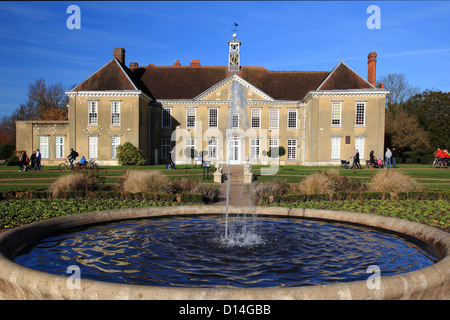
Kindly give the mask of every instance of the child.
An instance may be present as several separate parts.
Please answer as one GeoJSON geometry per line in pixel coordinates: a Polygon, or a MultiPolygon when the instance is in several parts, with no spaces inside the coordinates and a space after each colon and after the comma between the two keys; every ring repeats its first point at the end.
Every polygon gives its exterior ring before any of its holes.
{"type": "Polygon", "coordinates": [[[383,167],[383,163],[381,157],[379,157],[378,160],[378,167],[381,168],[383,167]]]}

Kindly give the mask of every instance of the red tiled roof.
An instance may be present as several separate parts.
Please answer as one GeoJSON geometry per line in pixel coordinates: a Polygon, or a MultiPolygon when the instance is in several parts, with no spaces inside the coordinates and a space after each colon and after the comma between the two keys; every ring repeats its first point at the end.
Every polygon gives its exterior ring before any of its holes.
{"type": "Polygon", "coordinates": [[[134,83],[130,80],[126,73],[124,73],[124,69],[116,59],[112,59],[112,60],[82,83],[73,89],[73,91],[104,91],[127,90],[136,90],[134,83]]]}
{"type": "Polygon", "coordinates": [[[372,85],[362,78],[352,70],[344,63],[341,62],[331,73],[328,79],[320,86],[319,90],[337,90],[360,89],[373,89],[372,85]]]}
{"type": "MultiPolygon", "coordinates": [[[[154,99],[192,99],[231,75],[226,66],[181,66],[164,66],[158,67],[151,64],[145,67],[128,68],[114,59],[73,90],[85,91],[130,90],[141,90],[154,99]]],[[[264,92],[276,100],[302,100],[310,90],[329,90],[362,89],[373,88],[370,84],[341,62],[332,72],[326,71],[270,71],[262,67],[247,67],[243,66],[237,75],[264,92]]]]}

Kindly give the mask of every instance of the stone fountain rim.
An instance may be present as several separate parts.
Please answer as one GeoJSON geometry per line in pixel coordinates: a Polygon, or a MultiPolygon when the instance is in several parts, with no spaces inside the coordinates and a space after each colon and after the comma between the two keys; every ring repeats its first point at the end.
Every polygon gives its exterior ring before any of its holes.
{"type": "Polygon", "coordinates": [[[340,299],[450,299],[450,234],[444,231],[427,225],[394,218],[368,214],[338,211],[295,208],[267,207],[229,207],[229,214],[242,213],[289,217],[301,217],[356,224],[383,229],[415,238],[428,244],[434,249],[439,259],[437,264],[415,271],[393,276],[383,276],[381,271],[380,284],[379,288],[369,288],[369,280],[325,285],[290,287],[244,288],[229,287],[225,288],[180,288],[122,284],[85,279],[81,279],[81,285],[78,289],[68,288],[68,277],[55,275],[35,270],[16,264],[11,260],[21,248],[32,242],[49,234],[75,227],[87,226],[92,224],[131,219],[180,215],[225,214],[226,206],[206,206],[182,206],[135,208],[91,212],[51,219],[30,224],[7,231],[0,236],[0,298],[9,299],[105,299],[109,300],[122,299],[178,299],[189,300],[194,299],[209,300],[248,299],[246,300],[297,299],[335,300],[340,299]]]}

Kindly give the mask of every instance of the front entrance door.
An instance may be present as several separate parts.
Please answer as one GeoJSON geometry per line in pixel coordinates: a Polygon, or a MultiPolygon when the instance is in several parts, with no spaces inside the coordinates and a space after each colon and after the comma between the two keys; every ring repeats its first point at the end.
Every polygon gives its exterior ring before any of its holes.
{"type": "Polygon", "coordinates": [[[241,163],[241,140],[239,139],[231,139],[229,142],[230,161],[230,165],[240,165],[241,163]]]}

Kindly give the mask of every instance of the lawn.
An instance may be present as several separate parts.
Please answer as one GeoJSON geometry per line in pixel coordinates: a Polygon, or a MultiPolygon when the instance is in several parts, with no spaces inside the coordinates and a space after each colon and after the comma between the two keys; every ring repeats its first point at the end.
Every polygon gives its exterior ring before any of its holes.
{"type": "MultiPolygon", "coordinates": [[[[8,191],[38,189],[46,189],[59,177],[63,175],[67,175],[72,173],[72,171],[59,171],[58,166],[50,166],[44,167],[42,171],[33,171],[19,172],[17,167],[5,166],[0,166],[0,193],[4,193],[8,191]]],[[[154,165],[150,166],[116,166],[100,167],[98,171],[99,175],[106,178],[105,181],[106,184],[115,184],[123,174],[128,170],[157,170],[165,174],[171,179],[186,177],[193,181],[199,181],[203,180],[203,170],[199,165],[195,166],[177,166],[177,170],[166,170],[164,165],[154,165]]],[[[214,166],[209,171],[209,175],[205,182],[213,183],[213,178],[214,166]]],[[[205,175],[208,173],[205,170],[205,175]]]]}

